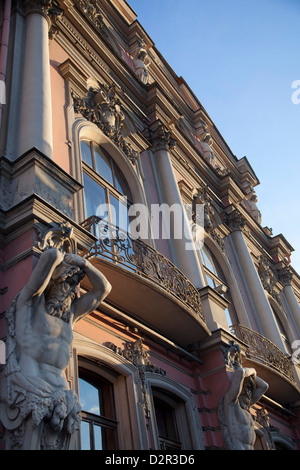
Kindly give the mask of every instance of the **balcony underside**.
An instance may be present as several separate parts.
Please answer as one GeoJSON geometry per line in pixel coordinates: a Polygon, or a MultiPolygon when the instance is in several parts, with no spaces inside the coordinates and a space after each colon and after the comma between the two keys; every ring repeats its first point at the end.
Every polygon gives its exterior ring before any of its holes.
{"type": "Polygon", "coordinates": [[[290,380],[274,368],[260,362],[256,359],[251,358],[247,357],[243,362],[243,367],[251,367],[255,368],[259,377],[260,377],[270,385],[266,393],[268,397],[282,405],[287,405],[291,403],[300,399],[300,391],[296,383],[290,380]]]}
{"type": "MultiPolygon", "coordinates": [[[[158,285],[154,282],[116,263],[97,257],[93,257],[88,260],[106,276],[112,286],[112,291],[106,299],[110,304],[136,319],[147,326],[167,337],[181,346],[185,347],[211,334],[206,324],[198,313],[197,313],[188,305],[162,287],[158,285]]],[[[86,278],[83,282],[83,287],[90,288],[86,278]]]]}
{"type": "Polygon", "coordinates": [[[270,385],[266,393],[267,396],[283,405],[299,400],[300,396],[300,390],[297,384],[290,358],[284,353],[273,343],[268,339],[257,332],[241,325],[237,324],[231,326],[232,332],[248,347],[245,354],[243,365],[247,367],[252,367],[256,369],[258,375],[270,385]]]}

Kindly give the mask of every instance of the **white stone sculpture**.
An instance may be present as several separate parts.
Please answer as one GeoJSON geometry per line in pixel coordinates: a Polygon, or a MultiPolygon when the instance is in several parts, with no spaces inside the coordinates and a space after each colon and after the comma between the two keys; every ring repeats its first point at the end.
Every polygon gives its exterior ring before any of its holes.
{"type": "Polygon", "coordinates": [[[257,203],[258,199],[256,194],[254,190],[252,190],[243,201],[243,204],[246,209],[255,220],[261,225],[262,219],[261,213],[257,206],[257,203]]]}
{"type": "Polygon", "coordinates": [[[143,82],[141,83],[148,84],[149,82],[149,73],[148,68],[151,62],[148,54],[145,48],[144,47],[140,47],[134,60],[135,71],[137,76],[143,82]]]}
{"type": "Polygon", "coordinates": [[[268,384],[258,377],[254,368],[243,368],[239,359],[238,361],[239,354],[231,364],[233,368],[231,383],[227,391],[220,401],[218,408],[218,418],[220,423],[225,446],[226,450],[254,450],[254,446],[256,437],[254,421],[250,412],[250,408],[261,398],[268,388],[268,384]]]}
{"type": "Polygon", "coordinates": [[[67,241],[71,239],[71,228],[63,225],[50,232],[44,239],[44,249],[28,282],[15,298],[6,313],[7,324],[6,363],[1,387],[0,418],[6,431],[6,449],[27,450],[36,450],[69,449],[73,447],[74,435],[80,424],[80,408],[77,396],[69,387],[64,373],[70,358],[70,347],[73,336],[72,330],[75,322],[94,310],[110,291],[111,287],[106,278],[86,260],[75,254],[66,252],[67,241]],[[79,297],[77,293],[77,286],[86,274],[92,287],[90,291],[79,297]]]}

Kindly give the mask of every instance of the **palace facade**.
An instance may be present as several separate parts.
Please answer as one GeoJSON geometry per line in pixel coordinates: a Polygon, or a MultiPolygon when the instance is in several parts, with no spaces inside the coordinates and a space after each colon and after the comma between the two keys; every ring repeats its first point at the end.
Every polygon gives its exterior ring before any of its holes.
{"type": "MultiPolygon", "coordinates": [[[[86,259],[104,274],[112,286],[111,292],[95,311],[77,322],[74,328],[70,362],[65,374],[70,388],[78,393],[82,407],[80,431],[76,433],[76,449],[137,450],[205,450],[230,448],[220,409],[237,368],[252,368],[269,387],[250,410],[255,436],[254,449],[300,449],[300,373],[297,356],[300,333],[300,279],[289,261],[293,248],[284,237],[263,226],[255,192],[259,180],[247,158],[237,158],[187,83],[172,70],[125,0],[4,0],[0,6],[0,82],[5,94],[0,111],[0,248],[1,255],[0,286],[0,340],[6,345],[8,327],[5,313],[17,294],[27,282],[41,254],[40,241],[53,224],[68,224],[72,229],[75,252],[86,259]]],[[[5,449],[5,422],[0,427],[1,449],[5,449]]],[[[84,278],[80,287],[82,294],[90,290],[89,282],[84,278]]],[[[5,374],[5,363],[2,359],[0,373],[5,374]]]]}

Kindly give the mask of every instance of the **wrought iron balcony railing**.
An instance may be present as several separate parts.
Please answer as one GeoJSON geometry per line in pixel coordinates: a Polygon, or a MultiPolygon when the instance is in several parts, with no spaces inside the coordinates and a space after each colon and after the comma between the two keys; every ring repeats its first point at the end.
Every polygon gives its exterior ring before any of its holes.
{"type": "Polygon", "coordinates": [[[167,292],[173,295],[196,313],[205,324],[206,322],[201,307],[201,302],[199,293],[197,289],[181,271],[170,261],[148,244],[138,239],[132,238],[129,233],[119,228],[96,216],[92,216],[80,224],[82,227],[90,232],[97,237],[97,240],[86,255],[87,258],[93,257],[97,257],[105,259],[122,266],[140,276],[149,280],[162,288],[167,292]]]}
{"type": "Polygon", "coordinates": [[[275,369],[292,382],[296,383],[289,357],[282,352],[276,345],[266,338],[258,333],[242,325],[237,324],[231,326],[232,333],[236,335],[238,339],[244,342],[248,347],[246,354],[248,357],[265,364],[270,367],[275,369]]]}

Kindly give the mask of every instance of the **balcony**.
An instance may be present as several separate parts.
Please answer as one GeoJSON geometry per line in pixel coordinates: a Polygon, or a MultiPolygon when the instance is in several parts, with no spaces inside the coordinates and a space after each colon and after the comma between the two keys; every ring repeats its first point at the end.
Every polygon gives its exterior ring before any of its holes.
{"type": "Polygon", "coordinates": [[[268,339],[256,332],[244,326],[238,324],[230,327],[234,335],[240,340],[248,346],[246,353],[246,357],[244,365],[247,367],[252,367],[256,369],[258,375],[262,378],[269,384],[269,388],[266,394],[271,398],[282,404],[286,404],[300,398],[300,392],[294,375],[290,358],[285,354],[274,344],[268,339]]]}
{"type": "Polygon", "coordinates": [[[92,216],[81,224],[83,228],[91,232],[97,239],[88,253],[83,253],[87,259],[101,270],[111,283],[113,288],[107,300],[114,306],[131,315],[151,327],[174,340],[181,345],[186,346],[210,334],[202,310],[199,292],[181,271],[170,261],[152,247],[139,239],[134,239],[125,231],[110,224],[98,217],[92,216]]]}

